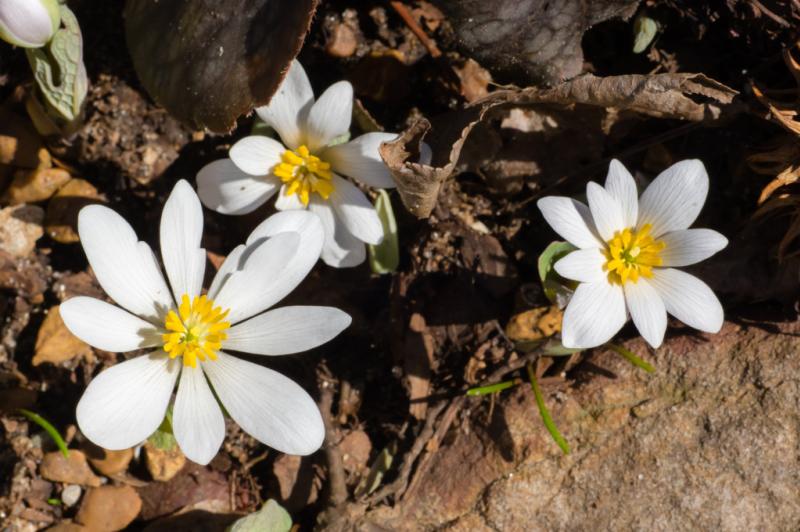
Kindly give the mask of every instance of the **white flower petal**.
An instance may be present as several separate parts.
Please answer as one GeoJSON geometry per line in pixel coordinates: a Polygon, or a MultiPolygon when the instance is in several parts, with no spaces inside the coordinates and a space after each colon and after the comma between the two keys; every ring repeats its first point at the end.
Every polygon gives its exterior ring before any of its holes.
{"type": "Polygon", "coordinates": [[[665,305],[667,312],[691,327],[705,332],[716,333],[721,329],[724,318],[724,314],[721,304],[708,285],[694,276],[679,270],[670,268],[654,268],[650,282],[660,295],[665,305]]]}
{"type": "Polygon", "coordinates": [[[278,195],[276,199],[275,206],[279,211],[294,210],[302,210],[307,208],[302,202],[297,194],[287,194],[287,184],[282,184],[278,195]]]}
{"type": "Polygon", "coordinates": [[[668,232],[686,229],[696,220],[705,202],[709,187],[709,180],[703,163],[698,160],[685,160],[674,164],[658,175],[643,193],[639,203],[639,216],[638,227],[648,224],[652,225],[651,235],[658,237],[668,232]]]}
{"type": "Polygon", "coordinates": [[[620,161],[613,159],[610,164],[605,186],[608,193],[618,201],[623,211],[623,219],[625,227],[632,227],[636,226],[638,215],[638,195],[636,183],[633,177],[630,173],[620,161]]]}
{"type": "Polygon", "coordinates": [[[204,366],[217,395],[230,415],[244,431],[270,447],[287,454],[308,455],[319,449],[324,439],[324,425],[318,408],[309,395],[297,384],[275,371],[220,352],[217,360],[204,366]]]}
{"type": "Polygon", "coordinates": [[[53,6],[55,21],[51,18],[51,14],[43,1],[29,0],[1,0],[0,5],[0,38],[18,46],[29,48],[38,48],[44,46],[53,36],[58,24],[58,3],[53,6]]]}
{"type": "Polygon", "coordinates": [[[261,119],[278,132],[283,142],[291,149],[295,149],[305,142],[302,130],[306,122],[307,116],[314,102],[313,90],[306,74],[302,66],[297,60],[293,60],[286,76],[267,106],[260,107],[255,110],[261,119]]]}
{"type": "Polygon", "coordinates": [[[200,294],[204,277],[206,258],[205,250],[200,247],[203,230],[203,220],[202,207],[198,197],[186,180],[180,180],[175,186],[165,204],[162,214],[160,228],[160,241],[163,263],[176,301],[181,301],[182,295],[188,295],[190,299],[200,294]]]}
{"type": "Polygon", "coordinates": [[[202,168],[197,175],[198,195],[205,206],[222,214],[239,215],[250,213],[262,205],[278,191],[280,184],[279,180],[273,175],[256,177],[241,171],[230,158],[213,161],[202,168]]]}
{"type": "Polygon", "coordinates": [[[360,189],[345,179],[333,174],[333,181],[334,190],[328,198],[342,223],[352,235],[366,243],[377,245],[384,239],[383,227],[375,207],[360,189]]]}
{"type": "Polygon", "coordinates": [[[567,197],[548,196],[537,201],[537,205],[546,220],[557,234],[580,249],[603,247],[603,242],[599,240],[590,210],[585,204],[567,197]]]}
{"type": "Polygon", "coordinates": [[[319,258],[313,254],[314,250],[300,249],[300,236],[296,233],[281,233],[261,243],[246,248],[240,260],[242,267],[231,274],[218,292],[215,303],[225,309],[231,309],[227,320],[234,324],[255,315],[272,306],[289,294],[307,274],[310,269],[308,262],[312,264],[319,258]]]}
{"type": "Polygon", "coordinates": [[[366,259],[366,245],[350,233],[336,214],[329,202],[312,198],[309,205],[310,211],[318,215],[322,223],[325,234],[325,238],[321,254],[321,258],[327,265],[338,268],[354,267],[363,263],[366,259]]]}
{"type": "Polygon", "coordinates": [[[624,218],[622,207],[619,201],[612,196],[606,189],[594,182],[587,183],[587,197],[592,217],[598,232],[602,239],[607,241],[613,238],[615,232],[621,231],[626,228],[624,218]]]}
{"type": "Polygon", "coordinates": [[[572,348],[589,348],[599,346],[610,340],[620,330],[627,320],[625,301],[622,287],[604,280],[593,283],[581,283],[573,295],[565,311],[562,324],[562,342],[565,347],[572,348]]]}
{"type": "Polygon", "coordinates": [[[697,263],[710,257],[727,246],[728,241],[722,234],[710,229],[697,228],[675,231],[665,234],[661,238],[665,245],[660,255],[663,261],[663,267],[677,267],[686,266],[697,263]]]}
{"type": "Polygon", "coordinates": [[[607,273],[602,268],[607,259],[599,248],[589,248],[587,249],[581,249],[571,252],[554,264],[554,268],[557,273],[564,278],[582,282],[597,282],[602,280],[607,277],[607,273]]]}
{"type": "Polygon", "coordinates": [[[295,232],[299,234],[301,239],[300,247],[309,247],[321,250],[324,239],[324,232],[321,221],[317,215],[307,210],[290,210],[273,214],[256,227],[247,238],[246,245],[250,246],[261,240],[286,232],[295,232]]]}
{"type": "Polygon", "coordinates": [[[217,299],[218,292],[235,271],[242,269],[243,264],[241,258],[247,246],[242,244],[233,249],[227,256],[218,270],[212,281],[207,293],[208,297],[213,300],[217,299]]]}
{"type": "Polygon", "coordinates": [[[59,308],[60,315],[70,332],[93,347],[112,352],[125,352],[147,347],[153,347],[162,343],[158,329],[152,324],[118,307],[91,297],[78,296],[70,299],[61,304],[59,308]]]}
{"type": "Polygon", "coordinates": [[[282,355],[303,352],[328,342],[349,326],[352,320],[348,314],[336,308],[317,306],[290,306],[271,310],[236,325],[229,329],[225,349],[264,355],[282,355]]]}
{"type": "Polygon", "coordinates": [[[229,150],[229,157],[238,168],[248,174],[255,176],[265,176],[271,174],[274,166],[281,162],[281,155],[287,150],[281,143],[271,138],[260,135],[254,135],[245,137],[236,142],[229,150]]]}
{"type": "Polygon", "coordinates": [[[360,136],[347,143],[336,145],[326,149],[320,155],[321,159],[331,164],[332,170],[355,179],[371,187],[380,188],[392,188],[397,187],[387,166],[381,158],[379,152],[379,148],[382,142],[388,142],[397,138],[397,134],[392,133],[372,132],[360,136]]]}
{"type": "Polygon", "coordinates": [[[146,243],[139,242],[134,231],[122,217],[109,208],[98,205],[89,205],[80,211],[78,219],[78,231],[84,251],[98,281],[108,295],[118,304],[132,313],[154,322],[161,322],[166,313],[174,304],[172,297],[152,251],[146,243]]]}
{"type": "Polygon", "coordinates": [[[312,153],[316,153],[336,138],[349,132],[352,114],[353,96],[353,87],[348,81],[340,81],[330,86],[312,106],[307,118],[305,134],[307,146],[312,153]]]}
{"type": "Polygon", "coordinates": [[[143,355],[116,365],[102,372],[91,381],[77,406],[76,414],[78,425],[85,436],[98,446],[112,450],[121,450],[135,446],[150,436],[163,421],[180,367],[180,360],[171,360],[162,350],[148,355],[143,355]]]}
{"type": "Polygon", "coordinates": [[[667,316],[664,303],[656,289],[645,279],[640,277],[637,282],[628,282],[624,284],[624,289],[627,306],[633,321],[636,327],[642,336],[652,347],[656,348],[660,346],[663,340],[667,324],[667,316]]]}
{"type": "Polygon", "coordinates": [[[184,366],[182,372],[174,407],[172,423],[174,435],[181,450],[187,458],[201,465],[206,465],[212,460],[219,450],[225,437],[225,421],[221,410],[206,380],[201,367],[195,368],[184,366]]]}

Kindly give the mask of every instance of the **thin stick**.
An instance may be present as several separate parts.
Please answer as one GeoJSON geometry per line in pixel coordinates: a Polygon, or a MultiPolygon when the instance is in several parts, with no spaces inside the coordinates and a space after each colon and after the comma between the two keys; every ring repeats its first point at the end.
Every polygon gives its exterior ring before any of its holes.
{"type": "Polygon", "coordinates": [[[394,0],[390,2],[390,4],[400,16],[412,32],[417,37],[433,58],[439,58],[442,54],[436,44],[424,31],[417,22],[403,3],[399,1],[394,0]]]}

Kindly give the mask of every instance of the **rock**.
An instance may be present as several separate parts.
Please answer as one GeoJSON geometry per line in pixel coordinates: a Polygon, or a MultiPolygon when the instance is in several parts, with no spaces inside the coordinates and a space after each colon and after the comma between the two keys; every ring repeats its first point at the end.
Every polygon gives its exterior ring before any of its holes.
{"type": "Polygon", "coordinates": [[[78,450],[69,450],[69,458],[65,458],[60,451],[55,451],[45,454],[40,467],[40,475],[47,480],[72,484],[77,484],[85,486],[97,487],[101,485],[101,479],[92,472],[88,464],[84,453],[78,450]]]}
{"type": "Polygon", "coordinates": [[[160,482],[168,482],[176,476],[186,464],[186,457],[177,445],[168,450],[158,448],[158,447],[148,440],[143,447],[144,451],[147,468],[153,479],[160,482]]]}
{"type": "Polygon", "coordinates": [[[11,205],[27,203],[33,203],[46,200],[55,194],[59,188],[68,182],[71,178],[68,172],[60,168],[43,168],[31,170],[19,170],[14,173],[14,177],[8,188],[2,197],[2,201],[11,205]]]}
{"type": "Polygon", "coordinates": [[[299,456],[282,454],[273,462],[273,472],[277,485],[274,490],[280,495],[280,502],[290,511],[294,512],[315,503],[319,495],[319,486],[315,481],[315,473],[310,460],[299,456]]]}
{"type": "MultiPolygon", "coordinates": [[[[25,168],[38,168],[41,161],[40,150],[45,152],[41,138],[32,126],[30,120],[6,109],[0,109],[0,163],[25,168]]],[[[49,166],[49,155],[47,165],[49,166]]]]}
{"type": "Polygon", "coordinates": [[[87,492],[76,516],[77,521],[93,531],[116,531],[124,529],[137,517],[142,507],[142,500],[132,487],[124,485],[122,486],[106,486],[91,489],[87,492]]]}
{"type": "Polygon", "coordinates": [[[553,305],[534,308],[517,314],[512,317],[506,327],[506,334],[511,340],[520,342],[541,340],[560,332],[563,313],[557,306],[553,305]]]}
{"type": "Polygon", "coordinates": [[[90,346],[73,335],[66,327],[59,314],[59,306],[54,306],[49,309],[48,313],[38,331],[32,365],[37,366],[45,362],[56,364],[78,357],[84,357],[90,361],[93,357],[93,352],[90,346]]]}
{"type": "Polygon", "coordinates": [[[90,532],[88,528],[82,525],[75,523],[71,521],[67,520],[68,521],[63,521],[50,528],[47,529],[47,532],[90,532]]]}
{"type": "Polygon", "coordinates": [[[152,482],[138,489],[143,502],[141,514],[141,519],[148,521],[171,514],[182,508],[194,505],[201,502],[216,501],[227,503],[227,511],[231,511],[229,485],[226,476],[219,472],[188,462],[184,468],[171,480],[167,482],[152,482]]]}
{"type": "Polygon", "coordinates": [[[65,506],[70,507],[76,504],[80,498],[82,491],[81,487],[79,485],[71,484],[64,487],[61,494],[61,500],[65,506]]]}
{"type": "Polygon", "coordinates": [[[45,219],[45,229],[50,237],[60,243],[75,243],[79,241],[79,237],[77,233],[77,220],[78,212],[85,206],[91,204],[102,203],[103,201],[96,188],[87,181],[82,179],[73,178],[60,188],[48,203],[45,219]]]}
{"type": "Polygon", "coordinates": [[[339,449],[342,455],[342,459],[345,470],[351,473],[356,473],[361,471],[366,468],[372,448],[371,442],[367,434],[362,430],[353,430],[344,437],[339,444],[339,449]]]}
{"type": "Polygon", "coordinates": [[[44,212],[40,207],[31,205],[20,205],[3,208],[0,212],[0,249],[16,257],[23,258],[31,254],[35,248],[36,241],[44,235],[42,225],[44,217],[44,212]]]}
{"type": "Polygon", "coordinates": [[[655,363],[658,372],[651,374],[638,370],[613,352],[597,350],[591,356],[592,378],[559,392],[544,387],[545,400],[557,425],[572,446],[572,454],[563,456],[539,420],[530,386],[520,386],[497,398],[492,418],[487,424],[488,398],[469,400],[470,420],[462,428],[452,427],[440,448],[430,458],[429,467],[397,508],[382,508],[355,524],[354,529],[367,529],[370,524],[389,529],[512,530],[795,530],[800,519],[798,499],[800,438],[797,406],[800,401],[800,381],[786,377],[800,372],[800,323],[781,322],[746,328],[727,323],[719,334],[711,336],[679,328],[669,329],[667,342],[652,357],[641,339],[626,343],[628,348],[655,363]]]}
{"type": "Polygon", "coordinates": [[[93,444],[89,443],[85,449],[90,463],[98,472],[106,476],[112,476],[126,471],[134,455],[133,449],[115,450],[109,450],[101,448],[93,444]]]}

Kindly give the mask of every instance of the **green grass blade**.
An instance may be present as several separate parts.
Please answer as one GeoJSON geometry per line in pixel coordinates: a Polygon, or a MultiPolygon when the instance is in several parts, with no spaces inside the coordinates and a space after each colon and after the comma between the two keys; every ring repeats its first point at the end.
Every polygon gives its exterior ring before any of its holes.
{"type": "Polygon", "coordinates": [[[52,424],[39,415],[26,409],[17,409],[21,414],[34,423],[40,426],[50,436],[66,459],[69,457],[69,452],[66,443],[58,431],[52,424]]]}
{"type": "Polygon", "coordinates": [[[543,422],[548,431],[553,439],[560,448],[564,454],[570,454],[570,449],[568,443],[559,431],[554,422],[547,408],[531,363],[527,364],[527,372],[540,414],[543,422]]]}
{"type": "Polygon", "coordinates": [[[493,384],[468,389],[466,393],[467,396],[480,396],[495,393],[513,387],[519,383],[519,379],[512,379],[514,380],[505,381],[493,384]]]}
{"type": "Polygon", "coordinates": [[[656,368],[633,353],[629,350],[619,345],[608,342],[607,346],[619,354],[633,365],[642,369],[649,373],[655,373],[656,368]]]}

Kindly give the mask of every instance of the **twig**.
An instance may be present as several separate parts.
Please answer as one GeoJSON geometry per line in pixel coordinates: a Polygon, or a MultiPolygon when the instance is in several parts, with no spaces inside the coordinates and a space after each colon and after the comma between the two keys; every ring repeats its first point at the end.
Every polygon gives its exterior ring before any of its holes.
{"type": "Polygon", "coordinates": [[[348,497],[348,493],[346,485],[346,478],[343,465],[343,459],[340,451],[334,442],[336,436],[333,423],[331,410],[333,402],[334,390],[331,382],[324,380],[321,387],[321,396],[319,406],[325,427],[325,436],[324,449],[327,461],[330,484],[330,497],[329,505],[337,507],[345,503],[348,497]]]}
{"type": "Polygon", "coordinates": [[[408,9],[402,2],[392,0],[390,4],[403,20],[412,32],[417,37],[433,58],[439,58],[442,54],[436,44],[423,30],[411,14],[408,9]]]}
{"type": "Polygon", "coordinates": [[[756,0],[750,0],[750,4],[759,11],[777,23],[781,26],[786,27],[791,27],[791,24],[781,17],[764,6],[760,1],[756,0]]]}

